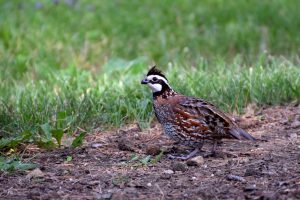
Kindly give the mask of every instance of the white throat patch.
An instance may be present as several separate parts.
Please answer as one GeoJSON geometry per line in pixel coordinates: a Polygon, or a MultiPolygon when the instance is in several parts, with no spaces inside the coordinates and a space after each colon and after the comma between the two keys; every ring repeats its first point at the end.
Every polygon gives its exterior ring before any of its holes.
{"type": "Polygon", "coordinates": [[[162,85],[158,83],[156,84],[148,83],[148,85],[151,89],[153,92],[158,92],[162,90],[162,85]]]}

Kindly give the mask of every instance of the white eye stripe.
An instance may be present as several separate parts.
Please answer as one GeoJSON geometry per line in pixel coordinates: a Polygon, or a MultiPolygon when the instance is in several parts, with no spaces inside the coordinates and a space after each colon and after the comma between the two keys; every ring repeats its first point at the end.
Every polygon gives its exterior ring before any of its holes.
{"type": "Polygon", "coordinates": [[[169,85],[167,80],[163,77],[158,75],[151,75],[147,76],[148,81],[149,80],[152,80],[154,77],[158,79],[162,80],[168,85],[169,85]]]}

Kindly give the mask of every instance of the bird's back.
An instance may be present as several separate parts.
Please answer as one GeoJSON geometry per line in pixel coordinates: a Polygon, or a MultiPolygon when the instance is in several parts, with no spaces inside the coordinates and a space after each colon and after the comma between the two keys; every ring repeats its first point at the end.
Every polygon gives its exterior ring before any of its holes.
{"type": "Polygon", "coordinates": [[[205,139],[212,140],[219,140],[224,138],[235,139],[244,139],[255,140],[252,136],[245,131],[239,128],[231,117],[230,117],[225,113],[216,108],[213,104],[206,102],[205,100],[193,97],[184,96],[177,93],[171,96],[165,95],[163,98],[163,95],[154,99],[154,107],[155,113],[159,121],[163,126],[166,133],[168,135],[174,139],[185,142],[188,141],[201,141],[205,139]]]}

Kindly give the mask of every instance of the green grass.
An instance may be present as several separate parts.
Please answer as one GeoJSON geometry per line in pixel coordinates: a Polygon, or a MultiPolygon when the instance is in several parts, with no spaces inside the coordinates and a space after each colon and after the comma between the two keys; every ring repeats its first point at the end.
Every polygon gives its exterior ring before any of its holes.
{"type": "Polygon", "coordinates": [[[228,111],[242,111],[243,107],[252,102],[262,105],[271,105],[300,100],[300,64],[298,56],[300,52],[300,15],[298,10],[300,2],[296,0],[244,1],[207,0],[203,1],[194,0],[188,1],[171,0],[137,1],[92,1],[82,0],[71,6],[62,1],[56,5],[51,1],[10,1],[0,0],[0,135],[7,140],[0,140],[0,147],[17,145],[14,141],[22,140],[44,142],[52,136],[48,134],[65,132],[72,133],[79,127],[88,131],[99,127],[103,129],[137,121],[142,127],[147,127],[153,119],[150,90],[139,84],[151,64],[155,63],[164,70],[175,89],[183,94],[201,97],[209,100],[228,111]]]}

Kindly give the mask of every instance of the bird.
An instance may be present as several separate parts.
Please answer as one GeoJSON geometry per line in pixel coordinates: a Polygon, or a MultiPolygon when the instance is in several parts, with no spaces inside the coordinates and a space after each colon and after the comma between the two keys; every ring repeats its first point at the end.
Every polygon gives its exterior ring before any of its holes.
{"type": "Polygon", "coordinates": [[[172,158],[177,158],[182,160],[186,160],[196,156],[200,151],[205,141],[209,141],[213,143],[212,154],[216,153],[216,148],[222,139],[231,139],[257,141],[254,137],[237,125],[234,119],[211,103],[203,99],[184,95],[179,93],[172,89],[168,80],[164,74],[154,65],[148,72],[145,78],[140,83],[149,86],[153,94],[153,107],[155,115],[159,123],[161,124],[166,135],[180,144],[194,148],[194,150],[185,156],[169,156],[172,158]]]}

